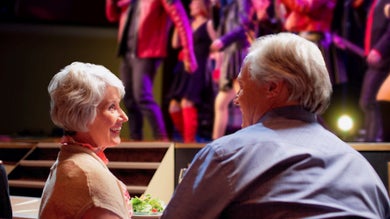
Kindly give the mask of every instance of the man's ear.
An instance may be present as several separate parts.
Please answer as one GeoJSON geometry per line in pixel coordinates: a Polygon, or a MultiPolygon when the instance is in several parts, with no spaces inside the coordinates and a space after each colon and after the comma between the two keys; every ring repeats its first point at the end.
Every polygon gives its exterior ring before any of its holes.
{"type": "Polygon", "coordinates": [[[390,18],[390,3],[387,3],[384,7],[384,13],[386,17],[386,18],[390,18]]]}
{"type": "Polygon", "coordinates": [[[269,82],[268,84],[267,93],[267,97],[275,97],[279,95],[282,89],[283,85],[283,81],[279,81],[275,82],[269,82]]]}

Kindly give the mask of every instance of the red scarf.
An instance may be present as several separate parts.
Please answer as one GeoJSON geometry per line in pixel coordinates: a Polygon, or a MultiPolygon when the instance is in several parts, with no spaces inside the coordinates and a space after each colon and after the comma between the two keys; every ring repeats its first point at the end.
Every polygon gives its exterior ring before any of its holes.
{"type": "Polygon", "coordinates": [[[85,148],[92,150],[106,165],[109,161],[105,155],[103,150],[102,150],[98,148],[86,143],[81,143],[77,142],[70,136],[65,135],[65,136],[62,137],[61,142],[62,145],[67,145],[74,144],[79,145],[85,148]]]}

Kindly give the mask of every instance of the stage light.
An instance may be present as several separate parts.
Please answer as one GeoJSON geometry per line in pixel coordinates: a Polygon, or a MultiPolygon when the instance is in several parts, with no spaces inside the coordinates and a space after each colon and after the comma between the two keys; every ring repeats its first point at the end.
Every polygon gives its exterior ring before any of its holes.
{"type": "Polygon", "coordinates": [[[337,121],[337,125],[339,129],[345,132],[347,132],[351,130],[352,130],[354,124],[352,123],[354,123],[352,118],[348,115],[343,115],[339,117],[337,121]]]}

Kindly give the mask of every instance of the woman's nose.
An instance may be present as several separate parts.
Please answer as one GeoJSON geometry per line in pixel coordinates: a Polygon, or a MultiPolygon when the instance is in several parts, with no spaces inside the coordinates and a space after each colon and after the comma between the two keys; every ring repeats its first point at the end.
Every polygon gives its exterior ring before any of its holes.
{"type": "Polygon", "coordinates": [[[124,121],[122,122],[127,122],[128,121],[128,117],[125,112],[121,109],[120,112],[120,118],[124,121]]]}

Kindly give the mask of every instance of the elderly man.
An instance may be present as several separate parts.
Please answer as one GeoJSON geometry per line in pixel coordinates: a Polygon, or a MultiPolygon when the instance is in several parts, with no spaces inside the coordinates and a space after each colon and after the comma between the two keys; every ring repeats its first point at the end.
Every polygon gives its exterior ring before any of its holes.
{"type": "Polygon", "coordinates": [[[242,129],[233,134],[222,137],[205,146],[194,158],[161,218],[208,218],[336,218],[390,218],[389,195],[377,174],[364,157],[317,122],[317,116],[327,108],[332,91],[330,79],[321,52],[315,44],[292,33],[280,33],[259,38],[252,45],[245,59],[238,79],[240,86],[235,101],[242,111],[242,129]]]}

